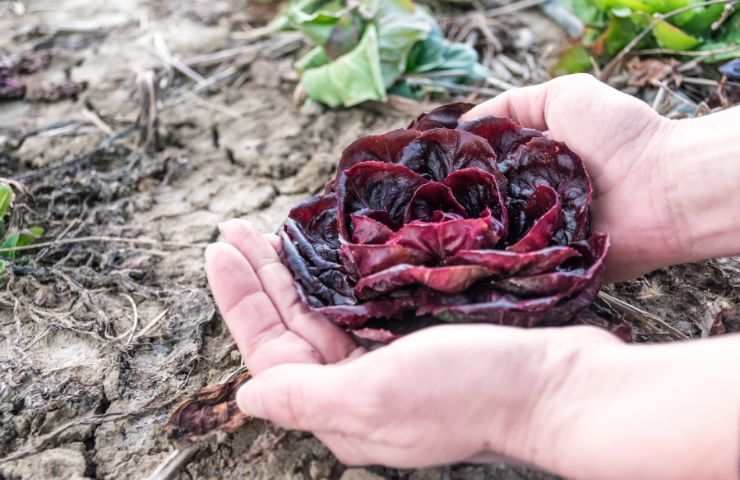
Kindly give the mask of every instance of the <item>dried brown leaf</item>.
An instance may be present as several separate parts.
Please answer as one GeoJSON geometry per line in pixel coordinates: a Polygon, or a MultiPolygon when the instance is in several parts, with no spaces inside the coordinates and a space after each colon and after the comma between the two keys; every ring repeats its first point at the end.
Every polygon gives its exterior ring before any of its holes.
{"type": "Polygon", "coordinates": [[[196,392],[179,404],[172,413],[165,428],[168,437],[179,444],[188,445],[205,439],[219,433],[232,433],[247,423],[249,417],[240,411],[236,403],[236,393],[241,385],[245,383],[251,376],[248,371],[243,371],[224,383],[208,386],[196,392]]]}

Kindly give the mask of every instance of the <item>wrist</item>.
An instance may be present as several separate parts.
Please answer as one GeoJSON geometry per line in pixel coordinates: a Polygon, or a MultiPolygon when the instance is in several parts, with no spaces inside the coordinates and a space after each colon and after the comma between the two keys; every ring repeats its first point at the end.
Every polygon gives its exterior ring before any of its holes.
{"type": "Polygon", "coordinates": [[[737,188],[740,183],[740,148],[737,126],[740,122],[740,107],[696,119],[671,121],[664,142],[664,148],[660,157],[660,173],[664,208],[670,227],[670,233],[674,235],[676,248],[671,254],[672,258],[671,264],[691,262],[717,257],[740,254],[740,193],[737,188]]]}
{"type": "MultiPolygon", "coordinates": [[[[510,401],[506,403],[509,408],[489,417],[494,421],[487,427],[485,444],[489,450],[511,461],[522,464],[535,466],[557,472],[558,460],[564,453],[558,440],[562,430],[567,428],[567,417],[576,414],[582,398],[586,398],[583,389],[586,380],[598,366],[593,361],[593,351],[604,352],[623,347],[623,343],[610,333],[595,327],[576,326],[527,330],[522,332],[527,338],[514,349],[518,351],[516,363],[527,363],[529,368],[516,368],[517,375],[505,384],[510,401]]],[[[491,382],[494,391],[489,399],[491,405],[501,405],[501,383],[491,382]]]]}
{"type": "Polygon", "coordinates": [[[620,396],[626,376],[634,373],[618,368],[630,354],[631,347],[605,331],[594,327],[563,327],[553,335],[548,349],[551,360],[544,372],[546,385],[540,398],[538,407],[529,424],[528,442],[523,445],[525,449],[521,454],[529,463],[556,474],[571,478],[622,478],[603,474],[602,468],[610,468],[611,463],[608,431],[602,428],[609,420],[610,399],[620,396]]]}

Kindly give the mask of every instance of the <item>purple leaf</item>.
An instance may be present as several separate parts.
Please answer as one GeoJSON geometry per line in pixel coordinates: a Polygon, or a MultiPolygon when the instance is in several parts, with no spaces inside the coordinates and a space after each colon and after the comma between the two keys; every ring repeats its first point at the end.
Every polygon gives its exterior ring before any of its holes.
{"type": "Polygon", "coordinates": [[[585,322],[583,312],[598,294],[609,244],[608,235],[590,232],[591,183],[582,161],[563,144],[548,139],[539,132],[522,128],[509,119],[489,117],[458,125],[460,116],[472,106],[452,103],[420,117],[407,129],[359,139],[344,151],[335,177],[327,185],[326,194],[312,197],[291,211],[281,233],[283,245],[281,257],[292,273],[302,302],[348,331],[361,345],[378,346],[421,328],[447,322],[482,322],[525,327],[554,326],[585,322]]]}
{"type": "Polygon", "coordinates": [[[421,131],[439,128],[453,129],[457,127],[459,119],[462,115],[474,107],[474,105],[469,103],[452,103],[437,108],[427,113],[421,115],[409,125],[408,129],[421,131]]]}

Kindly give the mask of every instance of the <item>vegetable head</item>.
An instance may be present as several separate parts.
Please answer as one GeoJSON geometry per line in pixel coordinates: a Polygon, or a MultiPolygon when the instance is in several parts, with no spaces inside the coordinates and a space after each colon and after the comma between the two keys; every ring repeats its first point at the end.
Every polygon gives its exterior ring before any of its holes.
{"type": "Polygon", "coordinates": [[[283,260],[293,274],[300,296],[305,303],[352,333],[360,341],[382,344],[424,326],[447,322],[484,322],[528,327],[566,324],[592,302],[598,291],[609,242],[607,235],[590,232],[591,182],[581,159],[565,145],[507,119],[491,117],[460,123],[458,118],[473,105],[457,103],[444,106],[416,119],[408,128],[359,139],[344,151],[335,176],[321,195],[313,196],[292,210],[281,231],[283,260]]]}

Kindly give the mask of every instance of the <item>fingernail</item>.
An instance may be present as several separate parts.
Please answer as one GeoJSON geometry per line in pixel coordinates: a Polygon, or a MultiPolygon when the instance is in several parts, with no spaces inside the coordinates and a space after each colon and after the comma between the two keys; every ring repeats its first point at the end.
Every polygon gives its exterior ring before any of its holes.
{"type": "Polygon", "coordinates": [[[236,398],[239,408],[247,415],[258,418],[266,418],[266,416],[259,387],[256,381],[252,379],[245,384],[238,390],[236,398]]]}

